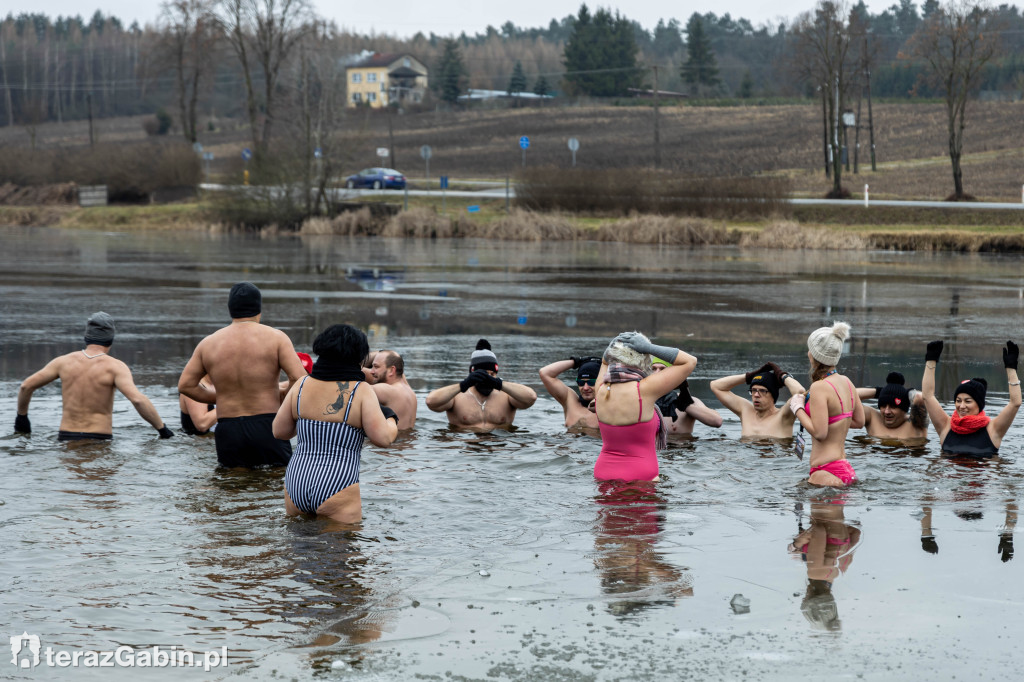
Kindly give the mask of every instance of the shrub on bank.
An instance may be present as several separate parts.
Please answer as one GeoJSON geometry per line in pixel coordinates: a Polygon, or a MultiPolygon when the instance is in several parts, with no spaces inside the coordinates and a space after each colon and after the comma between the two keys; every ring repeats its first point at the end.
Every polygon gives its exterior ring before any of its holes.
{"type": "Polygon", "coordinates": [[[628,215],[632,213],[647,213],[663,215],[685,215],[715,218],[752,218],[787,214],[790,182],[782,177],[693,177],[644,169],[560,169],[551,167],[525,169],[517,182],[515,203],[518,207],[538,211],[564,211],[604,215],[628,215]]]}
{"type": "Polygon", "coordinates": [[[166,187],[197,187],[203,177],[199,156],[183,143],[160,144],[148,143],[129,145],[101,144],[94,147],[36,150],[25,148],[7,148],[0,156],[0,184],[7,183],[24,186],[55,184],[73,182],[79,185],[107,185],[110,202],[145,202],[156,189],[166,187]]]}

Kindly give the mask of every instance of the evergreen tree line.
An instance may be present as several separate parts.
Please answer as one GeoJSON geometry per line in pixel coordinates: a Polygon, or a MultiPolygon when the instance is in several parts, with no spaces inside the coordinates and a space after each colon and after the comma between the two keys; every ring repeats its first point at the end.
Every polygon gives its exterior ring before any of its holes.
{"type": "MultiPolygon", "coordinates": [[[[98,11],[89,19],[23,13],[0,19],[0,125],[32,125],[43,122],[154,112],[163,107],[175,114],[196,107],[203,117],[267,115],[269,93],[282,93],[284,100],[306,87],[327,87],[308,72],[310,59],[341,65],[361,51],[408,52],[430,66],[435,98],[454,102],[468,88],[593,97],[626,97],[632,88],[651,88],[654,65],[658,67],[658,88],[710,97],[814,97],[819,85],[792,67],[798,56],[794,31],[798,20],[755,26],[745,19],[711,13],[691,15],[684,25],[675,19],[662,20],[650,31],[622,15],[584,5],[577,13],[537,28],[520,28],[509,22],[477,34],[451,37],[420,33],[406,39],[389,36],[364,36],[342,32],[310,13],[304,16],[298,45],[272,65],[253,62],[244,68],[238,55],[239,39],[217,23],[203,41],[177,41],[170,11],[154,26],[126,25],[98,11]],[[205,63],[205,71],[186,83],[184,62],[205,63]],[[254,78],[262,79],[260,88],[244,86],[254,78]],[[276,70],[271,79],[264,79],[271,67],[276,70]],[[176,61],[173,46],[181,47],[176,61]]],[[[905,58],[908,43],[939,3],[929,0],[920,5],[904,0],[875,15],[861,2],[850,8],[862,21],[872,57],[871,88],[876,97],[936,96],[936,91],[921,79],[927,67],[919,60],[905,58]]],[[[991,11],[1001,39],[999,56],[986,65],[977,83],[982,90],[1021,91],[1024,87],[1024,14],[1015,6],[1003,4],[991,11]]],[[[205,0],[186,0],[201,8],[205,0]]],[[[345,79],[331,76],[336,86],[345,79]]]]}

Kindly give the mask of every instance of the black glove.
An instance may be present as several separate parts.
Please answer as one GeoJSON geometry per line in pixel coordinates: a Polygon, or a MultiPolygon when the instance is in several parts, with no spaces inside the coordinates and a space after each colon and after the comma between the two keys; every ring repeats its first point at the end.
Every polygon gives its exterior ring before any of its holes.
{"type": "Polygon", "coordinates": [[[655,403],[664,417],[668,417],[674,421],[678,418],[677,412],[675,404],[678,397],[675,392],[671,392],[658,399],[655,403]]]}
{"type": "Polygon", "coordinates": [[[1018,368],[1019,350],[1018,346],[1011,341],[1007,341],[1006,346],[1003,350],[1003,359],[1005,368],[1011,368],[1016,370],[1018,368]]]}
{"type": "Polygon", "coordinates": [[[772,366],[773,363],[767,363],[760,368],[756,370],[745,374],[745,380],[748,385],[750,384],[754,377],[760,374],[770,373],[774,373],[772,366]]]}
{"type": "Polygon", "coordinates": [[[499,377],[490,375],[485,372],[486,380],[493,388],[495,390],[500,391],[502,390],[503,380],[499,377]]]}
{"type": "Polygon", "coordinates": [[[922,549],[927,552],[932,554],[936,554],[939,552],[939,548],[934,537],[935,536],[922,536],[921,541],[922,549]]]}
{"type": "Polygon", "coordinates": [[[15,432],[28,434],[31,433],[31,424],[28,415],[16,414],[16,417],[14,427],[15,432]]]}
{"type": "Polygon", "coordinates": [[[570,356],[569,360],[573,361],[573,368],[578,370],[583,363],[588,359],[585,357],[570,356]]]}
{"type": "Polygon", "coordinates": [[[473,371],[464,379],[459,384],[460,388],[460,392],[465,392],[471,387],[481,385],[481,376],[487,376],[486,371],[477,369],[473,371]]]}
{"type": "Polygon", "coordinates": [[[884,388],[880,386],[876,386],[872,388],[875,392],[875,393],[874,397],[877,398],[880,394],[883,389],[884,388]]]}
{"type": "Polygon", "coordinates": [[[381,406],[381,410],[386,420],[387,419],[394,419],[397,426],[399,419],[397,415],[394,410],[389,407],[385,406],[381,406]]]}
{"type": "Polygon", "coordinates": [[[675,407],[677,408],[679,412],[685,412],[686,408],[694,403],[694,400],[688,390],[688,381],[684,381],[678,388],[679,393],[674,402],[675,407]]]}
{"type": "Polygon", "coordinates": [[[174,433],[165,425],[158,429],[158,432],[161,439],[167,439],[173,437],[174,433]]]}
{"type": "Polygon", "coordinates": [[[925,359],[927,363],[929,361],[939,361],[944,345],[942,340],[928,342],[925,359]]]}
{"type": "Polygon", "coordinates": [[[1005,533],[1001,535],[997,551],[1001,554],[1001,559],[1003,562],[1007,562],[1013,558],[1014,551],[1013,542],[1013,533],[1005,533]]]}

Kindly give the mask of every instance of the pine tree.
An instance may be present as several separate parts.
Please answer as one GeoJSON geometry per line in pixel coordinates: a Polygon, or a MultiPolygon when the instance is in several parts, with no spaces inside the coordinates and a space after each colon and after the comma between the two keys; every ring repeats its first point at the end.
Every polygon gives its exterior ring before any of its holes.
{"type": "Polygon", "coordinates": [[[551,88],[548,81],[544,75],[539,75],[534,85],[533,93],[539,96],[543,97],[549,94],[551,88]]]}
{"type": "Polygon", "coordinates": [[[458,102],[458,98],[463,92],[465,80],[465,69],[458,43],[453,39],[448,38],[444,40],[442,56],[438,68],[439,77],[437,81],[441,99],[454,105],[458,102]]]}
{"type": "Polygon", "coordinates": [[[508,86],[507,93],[510,95],[516,95],[525,91],[527,87],[527,80],[522,66],[521,61],[517,60],[511,77],[508,86]]]}
{"type": "Polygon", "coordinates": [[[694,95],[702,88],[714,88],[720,83],[716,59],[711,46],[710,40],[704,30],[702,18],[695,12],[688,21],[686,30],[687,36],[687,59],[681,70],[682,79],[689,84],[694,95]]]}
{"type": "Polygon", "coordinates": [[[745,71],[740,86],[739,94],[742,99],[748,99],[752,97],[753,93],[753,78],[749,69],[745,71]]]}
{"type": "Polygon", "coordinates": [[[630,87],[634,87],[640,82],[640,72],[636,65],[637,46],[634,28],[630,21],[617,14],[613,17],[607,9],[599,9],[592,17],[584,3],[573,23],[572,32],[564,47],[564,62],[567,72],[564,78],[567,90],[572,93],[601,97],[625,95],[630,87]]]}

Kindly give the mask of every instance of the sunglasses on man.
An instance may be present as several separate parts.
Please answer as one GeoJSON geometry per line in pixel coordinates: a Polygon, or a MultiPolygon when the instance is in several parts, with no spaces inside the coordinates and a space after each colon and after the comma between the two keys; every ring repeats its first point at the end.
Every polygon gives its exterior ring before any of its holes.
{"type": "Polygon", "coordinates": [[[576,381],[577,385],[581,387],[587,385],[593,387],[596,383],[596,379],[588,379],[578,378],[576,381]]]}

